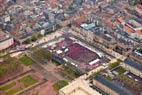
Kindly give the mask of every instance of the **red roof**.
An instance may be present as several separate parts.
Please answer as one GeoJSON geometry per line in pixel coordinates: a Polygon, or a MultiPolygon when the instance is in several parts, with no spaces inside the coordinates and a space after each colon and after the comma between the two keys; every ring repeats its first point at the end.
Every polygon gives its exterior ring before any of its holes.
{"type": "Polygon", "coordinates": [[[132,33],[134,32],[135,31],[126,25],[124,25],[124,31],[131,33],[132,33]]]}
{"type": "Polygon", "coordinates": [[[142,5],[141,4],[137,4],[139,5],[136,5],[136,7],[142,10],[142,5]]]}
{"type": "Polygon", "coordinates": [[[121,22],[119,23],[124,23],[126,21],[122,18],[124,17],[120,17],[116,19],[118,20],[117,21],[121,22]]]}
{"type": "Polygon", "coordinates": [[[75,21],[75,25],[78,27],[80,27],[81,23],[83,23],[86,19],[86,17],[85,16],[81,16],[75,21]]]}

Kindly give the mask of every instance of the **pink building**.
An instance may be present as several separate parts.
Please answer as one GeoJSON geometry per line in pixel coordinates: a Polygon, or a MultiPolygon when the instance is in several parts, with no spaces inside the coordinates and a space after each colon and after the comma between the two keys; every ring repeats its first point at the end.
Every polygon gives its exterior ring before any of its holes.
{"type": "Polygon", "coordinates": [[[135,8],[136,11],[141,15],[142,15],[142,5],[138,4],[135,8]]]}

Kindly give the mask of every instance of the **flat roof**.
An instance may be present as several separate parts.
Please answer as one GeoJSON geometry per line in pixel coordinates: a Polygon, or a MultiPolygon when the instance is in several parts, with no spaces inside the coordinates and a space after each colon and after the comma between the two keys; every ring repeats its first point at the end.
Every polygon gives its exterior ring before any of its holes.
{"type": "Polygon", "coordinates": [[[132,95],[129,91],[122,87],[117,84],[114,83],[110,81],[105,79],[103,76],[99,75],[98,75],[94,77],[94,79],[106,86],[116,92],[120,94],[121,95],[132,95]]]}
{"type": "Polygon", "coordinates": [[[102,95],[100,93],[90,87],[89,86],[89,85],[86,81],[82,79],[83,80],[80,79],[78,79],[74,81],[65,87],[60,90],[60,92],[64,93],[64,95],[102,95]]]}
{"type": "Polygon", "coordinates": [[[129,25],[130,23],[132,27],[135,28],[142,27],[142,25],[140,23],[133,19],[132,19],[128,21],[129,25]]]}
{"type": "Polygon", "coordinates": [[[79,88],[72,93],[68,94],[69,95],[90,95],[90,94],[79,88]]]}
{"type": "Polygon", "coordinates": [[[89,23],[91,24],[84,23],[80,25],[82,26],[81,27],[87,30],[91,29],[91,28],[95,27],[95,23],[89,23]]]}
{"type": "Polygon", "coordinates": [[[141,71],[142,71],[142,64],[138,63],[135,62],[130,59],[128,59],[128,58],[124,60],[124,63],[133,67],[141,71]]]}

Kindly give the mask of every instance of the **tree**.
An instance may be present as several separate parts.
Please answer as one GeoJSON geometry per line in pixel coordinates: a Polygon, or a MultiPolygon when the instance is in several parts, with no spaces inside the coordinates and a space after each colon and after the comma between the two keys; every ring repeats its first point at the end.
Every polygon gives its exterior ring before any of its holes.
{"type": "Polygon", "coordinates": [[[31,38],[31,41],[34,42],[37,40],[36,34],[35,36],[34,34],[31,38]]]}
{"type": "Polygon", "coordinates": [[[50,61],[52,58],[52,53],[49,53],[51,52],[47,50],[42,48],[37,48],[33,51],[32,55],[34,58],[40,61],[50,61]]]}
{"type": "Polygon", "coordinates": [[[31,39],[29,38],[22,43],[26,44],[30,44],[31,43],[31,39]]]}
{"type": "Polygon", "coordinates": [[[64,80],[60,80],[56,82],[53,86],[54,90],[59,91],[59,90],[69,84],[68,83],[68,82],[64,80]]]}

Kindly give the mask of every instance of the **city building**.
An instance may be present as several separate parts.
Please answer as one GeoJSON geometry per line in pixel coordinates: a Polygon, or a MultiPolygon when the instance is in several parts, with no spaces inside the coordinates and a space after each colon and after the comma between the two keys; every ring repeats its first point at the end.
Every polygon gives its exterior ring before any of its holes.
{"type": "Polygon", "coordinates": [[[117,84],[114,83],[110,81],[105,79],[103,76],[99,75],[97,75],[96,77],[95,75],[93,82],[94,86],[95,86],[100,89],[104,91],[106,93],[110,95],[131,95],[131,93],[126,89],[122,87],[117,84]]]}
{"type": "Polygon", "coordinates": [[[75,29],[75,30],[76,31],[71,33],[76,36],[81,38],[82,39],[83,39],[88,42],[93,43],[94,43],[94,41],[102,44],[106,47],[108,48],[112,48],[111,49],[115,47],[116,46],[116,42],[113,36],[112,36],[108,33],[107,29],[106,29],[101,25],[100,25],[99,21],[94,21],[90,23],[90,22],[81,23],[79,28],[75,26],[71,27],[75,29]]]}
{"type": "Polygon", "coordinates": [[[0,50],[2,50],[6,49],[12,45],[14,44],[14,39],[7,34],[1,31],[0,32],[0,50]]]}
{"type": "Polygon", "coordinates": [[[123,64],[122,65],[125,69],[138,76],[142,78],[142,64],[135,62],[130,59],[126,58],[128,59],[125,59],[123,64]]]}
{"type": "Polygon", "coordinates": [[[142,48],[140,47],[139,47],[135,49],[130,53],[129,57],[137,61],[138,62],[142,63],[142,59],[141,61],[142,57],[142,48]]]}
{"type": "Polygon", "coordinates": [[[135,8],[136,12],[138,12],[141,16],[142,14],[142,5],[138,4],[138,6],[137,4],[135,8]]]}
{"type": "Polygon", "coordinates": [[[120,28],[125,32],[132,38],[135,38],[142,39],[142,25],[141,20],[134,18],[130,18],[118,17],[115,23],[116,26],[120,28]]]}
{"type": "Polygon", "coordinates": [[[78,79],[74,81],[65,87],[63,88],[59,91],[59,95],[102,95],[100,93],[88,86],[90,85],[84,80],[78,79]]]}

